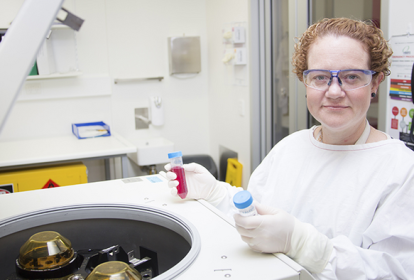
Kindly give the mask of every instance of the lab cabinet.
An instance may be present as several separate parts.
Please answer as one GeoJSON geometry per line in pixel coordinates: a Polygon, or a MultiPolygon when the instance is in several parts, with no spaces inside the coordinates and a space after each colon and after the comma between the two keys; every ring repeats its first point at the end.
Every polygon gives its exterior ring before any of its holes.
{"type": "Polygon", "coordinates": [[[47,37],[41,47],[36,58],[38,71],[39,75],[32,75],[27,77],[27,80],[51,79],[60,78],[73,77],[81,75],[83,73],[79,70],[77,54],[77,47],[76,32],[67,26],[65,25],[56,23],[52,25],[47,37]]]}
{"type": "Polygon", "coordinates": [[[70,163],[72,164],[57,165],[46,167],[31,168],[0,172],[0,194],[5,194],[32,190],[45,189],[64,186],[87,183],[87,170],[85,165],[81,163],[70,163]]]}

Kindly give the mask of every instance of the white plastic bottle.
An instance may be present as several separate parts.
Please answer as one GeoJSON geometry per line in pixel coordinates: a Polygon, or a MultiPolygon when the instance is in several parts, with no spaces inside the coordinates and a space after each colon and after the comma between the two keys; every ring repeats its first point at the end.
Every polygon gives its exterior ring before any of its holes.
{"type": "Polygon", "coordinates": [[[258,214],[254,205],[253,204],[253,200],[252,196],[249,191],[244,190],[239,192],[235,194],[233,198],[233,202],[235,206],[239,210],[239,214],[243,216],[253,216],[258,215],[258,214]]]}

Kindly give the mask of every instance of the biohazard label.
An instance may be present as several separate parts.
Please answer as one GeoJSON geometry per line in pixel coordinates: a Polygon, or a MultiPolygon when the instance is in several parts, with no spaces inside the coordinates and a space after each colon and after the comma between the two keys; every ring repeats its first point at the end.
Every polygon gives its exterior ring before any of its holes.
{"type": "Polygon", "coordinates": [[[45,189],[58,187],[60,186],[52,180],[50,178],[49,181],[41,188],[43,189],[45,189]]]}
{"type": "Polygon", "coordinates": [[[4,185],[0,185],[0,195],[3,194],[9,194],[14,192],[13,184],[6,184],[4,185]]]}

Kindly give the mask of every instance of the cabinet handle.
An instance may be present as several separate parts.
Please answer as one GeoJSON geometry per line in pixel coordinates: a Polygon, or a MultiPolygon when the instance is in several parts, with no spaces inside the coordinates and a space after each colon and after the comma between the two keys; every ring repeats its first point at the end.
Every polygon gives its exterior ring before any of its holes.
{"type": "Polygon", "coordinates": [[[114,83],[116,84],[120,82],[124,82],[139,81],[156,80],[162,81],[165,78],[163,77],[149,77],[145,78],[120,78],[114,79],[114,83]]]}

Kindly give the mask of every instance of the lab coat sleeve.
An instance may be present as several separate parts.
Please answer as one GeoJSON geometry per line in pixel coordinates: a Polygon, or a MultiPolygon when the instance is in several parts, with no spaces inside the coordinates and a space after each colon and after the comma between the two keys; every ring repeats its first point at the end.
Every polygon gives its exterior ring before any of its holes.
{"type": "Polygon", "coordinates": [[[237,213],[239,213],[238,212],[234,205],[233,200],[233,196],[238,192],[244,190],[242,189],[244,188],[231,186],[230,184],[224,182],[220,182],[218,183],[222,186],[219,186],[225,190],[225,195],[224,197],[219,204],[215,206],[215,207],[228,217],[232,222],[233,218],[233,215],[237,213]]]}
{"type": "MultiPolygon", "coordinates": [[[[267,183],[269,177],[272,170],[273,155],[277,154],[277,150],[278,146],[273,148],[254,171],[251,176],[249,182],[247,190],[251,193],[254,200],[262,204],[263,197],[269,192],[269,187],[267,183]]],[[[283,142],[284,140],[280,141],[283,142]]]]}
{"type": "Polygon", "coordinates": [[[389,189],[393,189],[379,204],[372,222],[363,235],[363,241],[360,247],[354,245],[345,235],[337,236],[331,239],[333,246],[333,250],[328,264],[323,272],[314,276],[318,279],[414,279],[414,214],[414,176],[413,171],[407,173],[407,169],[394,171],[396,178],[405,178],[405,182],[401,185],[396,184],[396,180],[389,180],[389,189]]]}
{"type": "MultiPolygon", "coordinates": [[[[272,160],[272,154],[275,152],[270,152],[259,165],[254,172],[255,176],[251,176],[248,186],[248,189],[251,193],[254,200],[255,201],[261,202],[262,195],[263,195],[260,189],[266,187],[266,181],[267,175],[270,171],[270,167],[272,160]]],[[[238,192],[244,189],[240,187],[235,187],[228,184],[224,182],[220,182],[222,188],[226,188],[226,196],[216,207],[228,217],[233,221],[233,215],[239,212],[238,211],[233,204],[233,196],[238,192]]]]}

